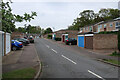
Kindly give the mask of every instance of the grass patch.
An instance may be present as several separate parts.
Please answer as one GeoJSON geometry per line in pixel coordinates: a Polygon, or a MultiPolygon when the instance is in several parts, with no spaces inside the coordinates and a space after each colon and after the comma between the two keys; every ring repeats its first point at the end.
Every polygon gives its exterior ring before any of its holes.
{"type": "Polygon", "coordinates": [[[111,54],[109,55],[112,56],[120,56],[120,53],[116,52],[118,51],[115,51],[111,54]]]}
{"type": "MultiPolygon", "coordinates": [[[[11,72],[3,73],[2,77],[3,76],[3,80],[8,80],[9,78],[20,78],[20,80],[26,80],[25,78],[34,78],[36,71],[34,68],[25,68],[25,69],[20,69],[20,70],[11,71],[11,72]],[[6,77],[7,79],[5,79],[6,77]]],[[[27,80],[28,80],[28,79],[27,80]]]]}
{"type": "Polygon", "coordinates": [[[116,60],[106,59],[102,59],[105,61],[118,65],[120,65],[120,61],[116,60]]]}

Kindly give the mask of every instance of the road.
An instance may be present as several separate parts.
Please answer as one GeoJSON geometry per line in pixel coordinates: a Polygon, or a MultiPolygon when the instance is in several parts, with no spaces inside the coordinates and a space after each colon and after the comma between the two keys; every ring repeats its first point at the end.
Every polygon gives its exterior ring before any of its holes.
{"type": "Polygon", "coordinates": [[[42,72],[40,78],[89,78],[93,79],[94,78],[96,80],[96,79],[103,80],[110,80],[110,78],[118,78],[118,68],[108,64],[103,63],[93,59],[94,58],[87,57],[80,54],[82,52],[79,52],[79,55],[76,51],[72,51],[68,49],[66,49],[62,46],[59,46],[59,44],[53,44],[55,43],[45,39],[36,39],[35,42],[35,46],[39,57],[42,63],[42,72]],[[109,79],[106,79],[107,78],[109,79]]]}

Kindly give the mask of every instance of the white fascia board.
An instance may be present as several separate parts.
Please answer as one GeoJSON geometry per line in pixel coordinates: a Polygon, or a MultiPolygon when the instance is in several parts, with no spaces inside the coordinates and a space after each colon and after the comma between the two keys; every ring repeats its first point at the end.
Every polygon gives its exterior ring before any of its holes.
{"type": "Polygon", "coordinates": [[[84,36],[93,36],[95,34],[87,34],[84,36]]]}
{"type": "Polygon", "coordinates": [[[69,35],[67,34],[61,34],[64,35],[69,35]]]}
{"type": "Polygon", "coordinates": [[[84,35],[77,35],[80,36],[86,36],[84,35]]]}

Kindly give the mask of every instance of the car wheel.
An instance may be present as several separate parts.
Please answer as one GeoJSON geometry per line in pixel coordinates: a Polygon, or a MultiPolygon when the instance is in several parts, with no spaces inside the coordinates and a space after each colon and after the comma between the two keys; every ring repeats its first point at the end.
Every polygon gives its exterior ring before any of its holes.
{"type": "Polygon", "coordinates": [[[15,46],[13,46],[12,50],[15,51],[17,50],[17,47],[15,46]]]}

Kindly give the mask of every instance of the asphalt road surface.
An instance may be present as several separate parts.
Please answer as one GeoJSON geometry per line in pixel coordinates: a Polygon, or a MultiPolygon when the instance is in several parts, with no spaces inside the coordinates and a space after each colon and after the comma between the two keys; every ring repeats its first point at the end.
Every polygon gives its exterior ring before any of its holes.
{"type": "MultiPolygon", "coordinates": [[[[114,79],[113,78],[119,78],[118,77],[118,68],[114,66],[100,62],[89,57],[86,57],[80,54],[82,52],[79,52],[79,54],[74,51],[68,50],[70,49],[65,49],[64,46],[57,46],[60,44],[55,44],[52,42],[48,40],[44,39],[35,39],[35,46],[38,53],[38,55],[42,63],[42,72],[40,78],[80,78],[78,79],[88,78],[101,80],[112,80],[114,79]],[[112,78],[113,79],[111,79],[109,78],[112,78]]],[[[117,80],[119,79],[115,79],[117,80]]]]}

